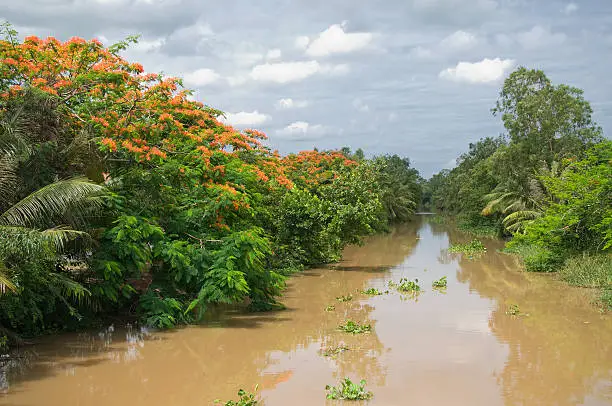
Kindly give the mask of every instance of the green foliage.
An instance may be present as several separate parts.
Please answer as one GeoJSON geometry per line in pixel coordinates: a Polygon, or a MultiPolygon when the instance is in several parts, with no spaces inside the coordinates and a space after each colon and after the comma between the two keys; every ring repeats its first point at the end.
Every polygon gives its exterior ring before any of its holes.
{"type": "Polygon", "coordinates": [[[362,293],[368,295],[374,296],[383,294],[383,292],[373,287],[366,290],[363,290],[362,293]]]}
{"type": "Polygon", "coordinates": [[[341,331],[355,335],[356,334],[360,334],[367,333],[371,332],[371,324],[364,324],[362,325],[351,320],[347,320],[344,324],[339,325],[338,328],[341,331]]]}
{"type": "Polygon", "coordinates": [[[520,308],[517,304],[510,304],[507,309],[506,312],[507,315],[516,316],[518,316],[522,314],[520,308]]]}
{"type": "Polygon", "coordinates": [[[486,248],[480,240],[475,239],[465,244],[454,244],[449,247],[448,251],[452,253],[460,253],[465,254],[468,258],[472,258],[480,255],[486,252],[486,248]]]}
{"type": "Polygon", "coordinates": [[[327,385],[325,389],[328,391],[327,395],[327,399],[340,400],[367,400],[373,398],[373,393],[365,389],[366,381],[362,379],[358,384],[354,383],[347,377],[341,381],[340,385],[336,386],[327,385]]]}
{"type": "Polygon", "coordinates": [[[408,159],[390,155],[367,160],[363,151],[307,151],[282,157],[261,144],[264,134],[253,130],[239,131],[222,124],[217,118],[223,113],[188,98],[192,91],[182,88],[180,80],[159,74],[145,74],[140,64],[127,62],[118,55],[138,39],[134,36],[106,48],[98,42],[75,39],[65,42],[30,37],[22,43],[9,25],[0,27],[5,38],[0,43],[0,79],[0,325],[27,334],[82,326],[108,314],[137,314],[144,323],[163,329],[200,320],[212,304],[232,304],[257,312],[283,308],[277,300],[285,286],[286,276],[306,267],[339,260],[345,245],[361,243],[364,237],[387,229],[390,222],[407,221],[421,199],[422,181],[408,159]]]}
{"type": "Polygon", "coordinates": [[[354,300],[352,294],[347,294],[349,295],[344,295],[336,297],[336,300],[340,302],[346,302],[354,300]]]}
{"type": "Polygon", "coordinates": [[[389,281],[388,286],[394,288],[401,292],[420,292],[421,288],[418,282],[418,278],[413,281],[409,280],[406,278],[401,278],[398,283],[392,282],[394,281],[389,281]]]}
{"type": "Polygon", "coordinates": [[[612,288],[603,288],[600,298],[600,300],[602,307],[602,311],[606,312],[607,311],[612,311],[612,288]]]}
{"type": "Polygon", "coordinates": [[[406,158],[403,159],[396,155],[391,156],[388,155],[375,158],[373,164],[376,170],[380,196],[388,221],[392,223],[397,222],[406,221],[413,215],[418,203],[421,199],[422,192],[420,188],[418,171],[410,167],[410,161],[406,158]]]}
{"type": "MultiPolygon", "coordinates": [[[[256,394],[247,392],[242,389],[240,389],[237,394],[239,398],[237,401],[231,400],[223,403],[219,400],[215,400],[214,404],[222,403],[223,406],[255,406],[259,404],[259,402],[256,398],[256,394]]],[[[255,393],[257,390],[257,385],[255,388],[255,393]]]]}
{"type": "Polygon", "coordinates": [[[562,264],[563,260],[561,256],[542,246],[519,244],[518,241],[513,241],[505,250],[506,252],[518,254],[521,259],[526,270],[530,272],[553,272],[558,270],[557,268],[562,264]]]}
{"type": "Polygon", "coordinates": [[[471,216],[457,216],[457,229],[477,237],[496,237],[500,235],[500,224],[498,220],[490,217],[486,217],[473,215],[471,216]]]}
{"type": "Polygon", "coordinates": [[[432,282],[432,287],[435,288],[446,288],[447,286],[447,278],[448,277],[444,276],[439,279],[432,282]]]}
{"type": "Polygon", "coordinates": [[[326,312],[330,312],[336,310],[335,305],[329,305],[324,309],[326,312]]]}
{"type": "Polygon", "coordinates": [[[18,328],[21,333],[30,335],[63,327],[82,318],[79,309],[90,304],[91,292],[83,286],[79,272],[83,264],[82,260],[91,241],[88,233],[80,229],[100,207],[103,188],[80,175],[80,161],[74,159],[67,151],[75,148],[64,130],[55,99],[30,89],[0,106],[0,282],[3,288],[0,297],[0,325],[18,328]],[[69,178],[57,181],[58,177],[69,178]]]}
{"type": "Polygon", "coordinates": [[[139,308],[140,312],[144,315],[143,319],[146,325],[158,328],[168,328],[173,327],[179,322],[183,320],[183,311],[181,303],[177,300],[173,298],[163,298],[158,295],[157,292],[148,291],[140,297],[139,308]]]}
{"type": "Polygon", "coordinates": [[[612,286],[612,254],[603,254],[591,255],[585,254],[572,257],[567,260],[559,270],[559,274],[561,279],[573,285],[585,287],[600,288],[607,288],[612,286]]]}

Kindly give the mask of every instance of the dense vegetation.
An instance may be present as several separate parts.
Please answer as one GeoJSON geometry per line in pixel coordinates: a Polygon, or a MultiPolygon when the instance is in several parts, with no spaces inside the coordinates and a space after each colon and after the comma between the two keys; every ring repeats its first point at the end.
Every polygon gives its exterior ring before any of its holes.
{"type": "Polygon", "coordinates": [[[287,275],[308,266],[337,260],[345,244],[359,243],[362,237],[386,229],[391,222],[408,220],[420,198],[420,178],[407,159],[389,155],[366,160],[362,151],[307,151],[282,157],[261,143],[265,135],[255,130],[239,131],[218,121],[223,113],[190,98],[191,92],[183,88],[180,79],[146,72],[142,66],[119,56],[132,40],[105,47],[96,40],[73,38],[66,42],[27,36],[22,42],[7,24],[0,42],[0,287],[0,327],[12,340],[57,329],[78,328],[105,317],[138,315],[147,325],[166,327],[198,321],[212,305],[241,304],[256,310],[275,309],[287,275]]]}
{"type": "Polygon", "coordinates": [[[442,171],[431,178],[424,191],[424,202],[440,212],[456,217],[461,227],[481,233],[500,234],[511,238],[507,245],[507,251],[519,253],[528,271],[559,271],[563,279],[576,285],[601,288],[603,292],[602,299],[611,306],[612,276],[612,142],[604,138],[602,131],[592,120],[592,110],[580,89],[564,85],[554,85],[541,71],[518,68],[505,82],[498,101],[493,109],[494,115],[500,115],[507,133],[501,137],[483,139],[469,146],[469,151],[460,156],[454,169],[442,171]]]}

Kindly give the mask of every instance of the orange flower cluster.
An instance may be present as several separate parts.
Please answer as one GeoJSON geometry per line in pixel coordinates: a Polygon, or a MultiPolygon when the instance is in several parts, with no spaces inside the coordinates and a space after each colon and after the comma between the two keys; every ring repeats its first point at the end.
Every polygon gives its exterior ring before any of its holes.
{"type": "Polygon", "coordinates": [[[335,174],[334,168],[343,167],[348,167],[357,165],[358,163],[348,158],[339,151],[325,151],[321,152],[313,150],[309,151],[302,151],[297,154],[290,154],[282,159],[284,165],[291,179],[304,185],[310,185],[315,186],[326,180],[332,178],[335,174]]]}
{"type": "MultiPolygon", "coordinates": [[[[180,176],[185,179],[185,187],[204,187],[231,201],[223,210],[236,211],[243,208],[250,208],[243,192],[246,180],[240,178],[240,173],[250,173],[260,187],[271,188],[292,188],[295,181],[310,183],[320,182],[334,165],[356,165],[338,152],[307,151],[284,158],[261,144],[267,138],[265,134],[253,129],[240,131],[220,122],[217,117],[222,113],[189,98],[192,92],[181,87],[179,79],[146,72],[142,64],[129,62],[120,56],[114,47],[106,48],[96,39],[90,40],[74,37],[64,43],[52,37],[45,39],[31,36],[17,44],[0,39],[0,98],[7,98],[27,87],[34,87],[56,97],[69,113],[69,127],[77,134],[84,128],[94,128],[101,140],[100,147],[107,153],[122,157],[130,157],[143,166],[163,165],[168,160],[180,160],[180,176]],[[198,170],[185,171],[185,167],[198,170]]],[[[220,212],[217,224],[223,226],[223,217],[220,212]]]]}

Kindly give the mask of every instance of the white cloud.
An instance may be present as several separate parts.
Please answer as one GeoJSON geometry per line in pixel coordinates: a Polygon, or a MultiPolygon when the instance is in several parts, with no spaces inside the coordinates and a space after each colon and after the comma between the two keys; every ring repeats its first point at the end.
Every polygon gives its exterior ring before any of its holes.
{"type": "Polygon", "coordinates": [[[428,59],[433,57],[434,56],[433,51],[429,49],[421,46],[416,46],[411,52],[411,54],[420,59],[428,59]]]}
{"type": "Polygon", "coordinates": [[[349,66],[344,64],[336,65],[322,65],[314,61],[285,62],[260,64],[254,67],[249,74],[251,79],[264,82],[273,82],[283,84],[293,82],[298,82],[316,74],[340,75],[345,74],[349,71],[349,66]]]}
{"type": "MultiPolygon", "coordinates": [[[[129,49],[130,50],[143,53],[155,52],[161,48],[165,43],[165,38],[159,38],[152,40],[145,40],[139,39],[138,43],[132,45],[129,49]]],[[[102,41],[105,42],[107,41],[102,41]]]]}
{"type": "Polygon", "coordinates": [[[370,110],[369,106],[359,99],[355,99],[352,104],[354,108],[360,112],[365,113],[370,111],[370,110]]]}
{"type": "Polygon", "coordinates": [[[234,87],[242,85],[248,81],[248,77],[239,75],[234,75],[236,76],[228,76],[226,79],[227,81],[230,86],[234,87]]]}
{"type": "Polygon", "coordinates": [[[392,112],[388,114],[388,121],[390,122],[394,122],[396,121],[398,117],[397,113],[393,112],[392,112]]]}
{"type": "Polygon", "coordinates": [[[297,121],[290,124],[286,127],[282,129],[276,131],[276,134],[287,138],[296,139],[315,138],[321,136],[329,130],[325,126],[319,125],[311,125],[310,123],[303,121],[297,121]]]}
{"type": "Polygon", "coordinates": [[[270,119],[270,116],[260,113],[256,110],[251,112],[226,113],[225,116],[220,118],[221,122],[237,127],[243,127],[258,126],[266,122],[270,119]]]}
{"type": "Polygon", "coordinates": [[[327,65],[321,65],[320,73],[321,72],[322,73],[336,76],[343,75],[347,74],[350,70],[350,69],[349,65],[345,64],[330,65],[326,64],[327,65]]]}
{"type": "Polygon", "coordinates": [[[455,167],[457,164],[457,159],[455,158],[453,158],[444,164],[443,168],[447,169],[451,169],[455,167]]]}
{"type": "Polygon", "coordinates": [[[300,81],[305,79],[319,72],[321,67],[317,61],[308,61],[304,62],[292,62],[268,63],[255,66],[250,73],[250,77],[254,80],[267,82],[286,83],[300,81]]]}
{"type": "Polygon", "coordinates": [[[444,38],[438,43],[429,48],[422,46],[415,47],[411,52],[412,55],[420,59],[429,59],[438,56],[451,54],[456,52],[463,51],[473,48],[480,40],[475,34],[468,32],[459,30],[444,38]]]}
{"type": "Polygon", "coordinates": [[[474,34],[460,30],[450,35],[445,38],[440,42],[440,46],[444,49],[453,50],[463,50],[468,49],[474,46],[477,42],[477,38],[474,34]]]}
{"type": "Polygon", "coordinates": [[[232,60],[238,65],[245,67],[250,67],[264,59],[264,55],[260,53],[254,52],[237,52],[231,55],[232,60]]]}
{"type": "Polygon", "coordinates": [[[365,32],[357,33],[347,33],[344,31],[345,25],[335,24],[319,34],[319,36],[311,42],[306,50],[307,55],[315,57],[322,57],[337,53],[349,53],[365,48],[372,40],[374,34],[365,32]]]}
{"type": "Polygon", "coordinates": [[[200,40],[204,37],[209,37],[213,35],[213,31],[209,24],[204,21],[200,20],[189,26],[180,27],[171,34],[169,38],[172,40],[181,41],[196,41],[200,40]]]}
{"type": "Polygon", "coordinates": [[[275,104],[276,108],[280,110],[281,109],[286,109],[303,108],[309,105],[308,101],[304,100],[294,100],[290,98],[283,98],[278,100],[275,104]]]}
{"type": "Polygon", "coordinates": [[[446,69],[440,72],[439,76],[440,78],[457,82],[478,83],[487,83],[496,82],[503,78],[508,71],[513,67],[515,62],[510,59],[499,59],[501,58],[490,59],[486,58],[481,61],[473,63],[467,62],[459,62],[455,67],[446,69]]]}
{"type": "Polygon", "coordinates": [[[221,77],[218,73],[211,69],[206,68],[202,68],[187,74],[184,76],[184,80],[187,85],[195,87],[203,87],[218,81],[221,77]]]}
{"type": "Polygon", "coordinates": [[[565,34],[561,33],[553,33],[549,27],[543,27],[539,25],[535,25],[531,30],[518,34],[517,37],[518,42],[526,49],[535,49],[548,46],[557,46],[563,44],[567,38],[565,34]]]}
{"type": "Polygon", "coordinates": [[[500,46],[508,47],[514,44],[514,40],[513,39],[510,35],[504,33],[500,33],[495,35],[495,40],[497,44],[502,45],[500,46]]]}
{"type": "Polygon", "coordinates": [[[271,60],[280,59],[282,54],[281,50],[279,49],[271,49],[267,52],[266,59],[271,60]]]}
{"type": "Polygon", "coordinates": [[[564,13],[567,15],[571,14],[577,11],[579,7],[578,6],[576,3],[569,3],[564,7],[563,12],[564,13]]]}
{"type": "Polygon", "coordinates": [[[498,6],[497,0],[468,0],[470,1],[462,0],[413,0],[414,7],[419,10],[454,10],[470,8],[474,10],[487,11],[495,10],[498,6]]]}
{"type": "Polygon", "coordinates": [[[303,50],[307,48],[310,42],[310,39],[306,36],[300,36],[296,38],[295,43],[295,47],[299,49],[303,49],[303,50]]]}

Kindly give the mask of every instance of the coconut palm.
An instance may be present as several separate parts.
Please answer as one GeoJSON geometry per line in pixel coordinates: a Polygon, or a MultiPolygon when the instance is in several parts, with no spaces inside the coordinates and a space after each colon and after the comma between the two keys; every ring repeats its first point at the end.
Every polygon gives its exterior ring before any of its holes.
{"type": "Polygon", "coordinates": [[[529,179],[526,187],[513,187],[509,185],[498,185],[491,193],[484,196],[486,204],[482,211],[483,215],[487,216],[496,212],[500,213],[504,216],[502,223],[509,232],[514,233],[523,230],[528,223],[540,217],[543,213],[551,198],[547,192],[546,188],[541,180],[546,177],[551,178],[557,178],[563,175],[564,171],[558,162],[554,161],[549,168],[545,163],[541,169],[537,171],[535,178],[529,179]]]}
{"type": "MultiPolygon", "coordinates": [[[[7,290],[18,291],[18,284],[11,275],[14,259],[19,257],[26,258],[44,251],[51,256],[63,254],[67,242],[88,237],[87,233],[72,228],[76,224],[80,224],[90,211],[100,205],[101,201],[100,197],[103,187],[83,177],[75,177],[50,183],[31,192],[24,187],[24,180],[19,174],[20,165],[27,163],[36,140],[35,135],[27,131],[35,126],[36,115],[27,114],[33,110],[40,114],[40,110],[49,109],[48,99],[33,99],[30,94],[23,103],[6,111],[0,119],[0,293],[7,290]]],[[[68,283],[62,276],[53,273],[50,269],[50,279],[70,288],[71,295],[83,295],[84,289],[68,283]]]]}

